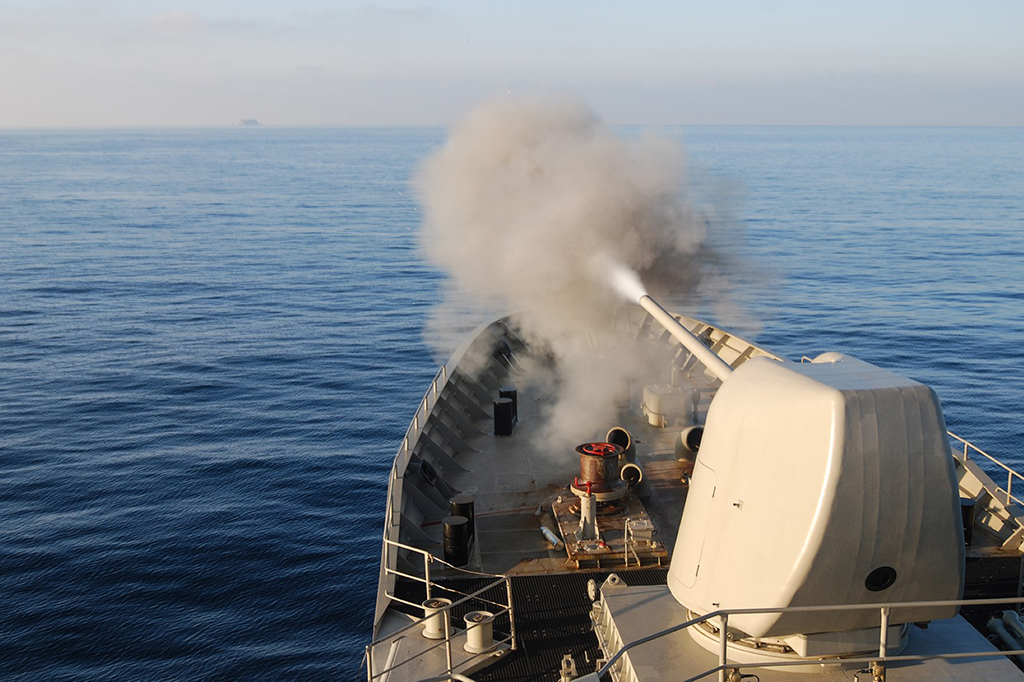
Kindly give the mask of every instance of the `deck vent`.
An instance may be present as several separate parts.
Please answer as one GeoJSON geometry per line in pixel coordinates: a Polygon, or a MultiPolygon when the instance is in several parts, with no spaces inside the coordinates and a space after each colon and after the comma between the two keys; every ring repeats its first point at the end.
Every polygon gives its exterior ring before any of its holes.
{"type": "Polygon", "coordinates": [[[636,463],[627,463],[620,471],[620,477],[629,487],[634,487],[640,484],[643,479],[643,471],[636,463]]]}
{"type": "Polygon", "coordinates": [[[676,459],[683,461],[694,461],[699,450],[704,432],[704,427],[699,425],[695,425],[686,428],[681,432],[679,440],[676,442],[675,451],[676,459]]]}
{"type": "Polygon", "coordinates": [[[607,442],[622,447],[623,451],[620,457],[620,467],[628,463],[634,463],[636,459],[636,448],[629,431],[622,427],[617,426],[612,428],[607,432],[606,439],[607,442]]]}

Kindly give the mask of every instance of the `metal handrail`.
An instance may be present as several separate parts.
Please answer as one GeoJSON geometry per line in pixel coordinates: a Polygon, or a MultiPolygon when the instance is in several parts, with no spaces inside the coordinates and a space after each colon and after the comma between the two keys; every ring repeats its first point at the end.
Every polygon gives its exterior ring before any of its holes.
{"type": "MultiPolygon", "coordinates": [[[[411,422],[403,438],[398,454],[411,453],[410,443],[417,441],[419,436],[423,431],[432,410],[449,379],[447,364],[441,366],[432,381],[430,388],[425,394],[418,405],[411,422]],[[424,425],[422,428],[419,420],[421,409],[424,413],[424,425]]],[[[386,522],[385,529],[385,539],[388,527],[392,524],[393,503],[392,491],[389,487],[385,513],[386,522]]],[[[391,478],[396,480],[403,477],[398,470],[399,462],[399,457],[395,456],[392,466],[391,478]]]]}
{"type": "MultiPolygon", "coordinates": [[[[510,577],[503,575],[488,574],[458,567],[420,548],[386,538],[382,539],[385,547],[392,546],[421,554],[424,560],[424,577],[420,577],[401,572],[384,564],[385,575],[394,575],[424,583],[427,600],[431,598],[432,588],[438,588],[454,594],[463,595],[460,599],[438,610],[447,614],[454,608],[472,599],[500,608],[493,614],[495,618],[508,614],[510,631],[508,636],[495,642],[498,644],[508,643],[512,651],[517,649],[516,629],[510,577]],[[432,582],[430,575],[430,566],[434,561],[458,572],[482,578],[493,578],[493,581],[471,594],[466,594],[454,589],[432,582]],[[506,589],[507,605],[480,596],[504,583],[506,589]]],[[[445,635],[444,640],[415,654],[407,659],[392,665],[385,670],[377,673],[373,673],[372,648],[388,640],[394,640],[404,632],[424,623],[431,616],[425,615],[402,628],[370,643],[366,648],[367,673],[369,682],[416,659],[441,646],[445,646],[449,673],[454,672],[451,644],[452,633],[448,615],[445,619],[445,635]]],[[[387,593],[388,599],[418,608],[423,606],[387,593]]]]}
{"type": "Polygon", "coordinates": [[[386,575],[389,570],[389,557],[387,552],[388,536],[392,527],[398,525],[394,518],[394,491],[391,484],[404,477],[399,469],[402,453],[410,454],[414,443],[418,441],[418,436],[423,432],[426,422],[450,378],[447,365],[443,364],[435,375],[430,387],[418,405],[411,422],[403,438],[402,443],[393,462],[389,482],[389,487],[386,501],[384,538],[385,542],[382,554],[382,564],[386,575]],[[420,423],[420,411],[424,412],[423,427],[420,423]]]}
{"type": "MultiPolygon", "coordinates": [[[[961,652],[945,654],[883,656],[831,659],[836,662],[847,664],[858,663],[879,663],[921,661],[937,659],[980,658],[1004,656],[1016,656],[1024,654],[1024,649],[1005,651],[961,652]]],[[[826,665],[832,662],[828,659],[810,659],[806,661],[765,662],[754,664],[722,664],[687,679],[682,682],[694,682],[716,672],[726,673],[732,670],[740,670],[744,668],[794,667],[800,665],[822,664],[826,665]]]]}
{"type": "Polygon", "coordinates": [[[778,607],[719,609],[638,639],[622,646],[596,673],[598,679],[606,675],[625,653],[632,648],[713,619],[718,619],[720,623],[720,639],[719,666],[707,670],[683,682],[693,682],[718,671],[720,682],[726,680],[726,672],[733,669],[757,667],[781,667],[813,664],[862,663],[921,660],[937,658],[985,657],[1023,655],[1024,650],[1004,651],[963,652],[947,654],[911,655],[886,656],[889,615],[893,609],[899,609],[941,606],[1024,604],[1024,598],[990,598],[986,599],[938,600],[906,602],[778,607]],[[733,615],[869,610],[880,610],[880,640],[878,656],[851,658],[828,657],[806,658],[802,660],[737,664],[727,662],[728,618],[733,615]]]}
{"type": "MultiPolygon", "coordinates": [[[[394,640],[407,631],[423,625],[430,616],[425,615],[402,628],[372,642],[366,646],[367,673],[369,682],[405,665],[418,658],[441,646],[445,646],[448,665],[446,672],[451,673],[454,669],[451,647],[452,632],[449,617],[445,618],[445,639],[425,649],[402,661],[394,664],[382,671],[374,673],[372,661],[372,648],[389,640],[394,640]]],[[[456,607],[472,599],[479,599],[479,595],[504,582],[507,586],[510,578],[503,576],[494,582],[483,587],[475,592],[437,610],[449,614],[456,607]]],[[[496,644],[510,643],[510,648],[515,649],[515,633],[513,627],[510,636],[497,640],[496,644]]],[[[512,609],[510,605],[492,615],[496,618],[507,613],[512,619],[512,609]]]]}
{"type": "MultiPolygon", "coordinates": [[[[514,635],[515,629],[514,620],[511,615],[512,601],[511,589],[508,576],[480,572],[456,566],[420,548],[384,538],[384,544],[399,547],[422,555],[424,560],[424,577],[407,574],[385,566],[385,573],[402,577],[424,583],[426,590],[426,598],[430,600],[432,588],[436,587],[452,593],[466,596],[461,592],[449,587],[434,583],[430,578],[430,565],[435,562],[439,563],[457,572],[481,578],[490,578],[495,580],[484,591],[494,587],[500,582],[505,581],[507,589],[507,603],[495,602],[481,597],[477,600],[506,609],[510,612],[511,628],[514,635]]],[[[389,594],[388,598],[419,608],[422,604],[416,604],[389,594]]],[[[479,590],[474,595],[480,594],[479,590]]]]}
{"type": "Polygon", "coordinates": [[[963,461],[969,460],[969,452],[972,451],[983,456],[993,463],[1007,472],[1007,486],[1004,492],[1006,493],[1006,504],[1015,503],[1024,507],[1024,502],[1012,495],[1012,486],[1014,478],[1019,479],[1024,484],[1024,476],[1014,470],[996,458],[976,446],[972,443],[948,430],[946,434],[963,445],[963,461]]]}
{"type": "Polygon", "coordinates": [[[384,537],[383,542],[388,545],[394,546],[421,554],[426,560],[443,564],[449,568],[460,572],[485,578],[497,578],[504,576],[501,574],[494,574],[481,572],[456,566],[440,558],[433,555],[428,551],[421,548],[385,538],[384,537]]]}
{"type": "Polygon", "coordinates": [[[419,403],[403,439],[400,452],[411,452],[410,443],[415,441],[418,436],[424,430],[420,423],[420,414],[422,410],[424,426],[444,387],[449,379],[447,365],[442,365],[432,381],[430,387],[419,403]]]}
{"type": "MultiPolygon", "coordinates": [[[[385,514],[386,521],[383,541],[382,576],[397,576],[424,583],[428,600],[435,587],[457,595],[465,596],[454,604],[460,604],[471,598],[499,608],[495,616],[509,615],[510,635],[497,643],[509,642],[512,650],[516,649],[516,631],[510,579],[506,576],[482,573],[455,566],[419,548],[389,539],[389,535],[398,524],[395,519],[395,490],[389,485],[385,514]],[[461,573],[497,580],[467,597],[463,592],[433,582],[430,577],[430,565],[435,561],[461,573]],[[424,563],[424,578],[397,570],[397,552],[390,554],[389,547],[422,554],[424,563]],[[502,583],[506,585],[507,605],[478,596],[502,583]]],[[[440,367],[429,388],[417,406],[409,426],[406,431],[392,466],[391,483],[403,479],[403,470],[420,436],[425,430],[433,410],[436,406],[445,387],[450,383],[452,377],[446,363],[440,367]]],[[[371,648],[382,641],[390,639],[423,621],[425,617],[381,640],[376,641],[367,646],[366,657],[368,664],[368,673],[370,681],[384,673],[372,674],[371,648]]],[[[446,646],[450,672],[452,672],[451,637],[449,625],[446,619],[445,640],[413,657],[417,657],[441,644],[446,646]]],[[[389,600],[420,608],[423,604],[416,604],[385,591],[385,595],[389,600]]],[[[409,662],[404,661],[388,669],[393,669],[409,662]]],[[[447,612],[451,607],[441,609],[447,612]]]]}

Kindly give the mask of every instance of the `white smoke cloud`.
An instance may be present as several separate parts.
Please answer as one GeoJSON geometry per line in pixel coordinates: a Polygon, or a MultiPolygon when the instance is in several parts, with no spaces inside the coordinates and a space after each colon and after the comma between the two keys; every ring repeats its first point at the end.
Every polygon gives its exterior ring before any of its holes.
{"type": "MultiPolygon", "coordinates": [[[[421,243],[430,260],[451,274],[450,301],[436,313],[448,323],[458,297],[490,301],[508,311],[524,311],[527,334],[545,344],[558,359],[560,387],[546,436],[574,442],[607,428],[628,380],[645,370],[635,344],[607,320],[622,300],[611,281],[624,279],[617,263],[635,271],[651,289],[686,293],[699,282],[700,255],[708,225],[681,197],[685,176],[684,154],[674,141],[652,136],[626,141],[601,124],[580,100],[568,98],[507,98],[483,104],[451,131],[446,145],[426,161],[415,181],[425,213],[421,243]]],[[[633,277],[630,296],[644,287],[633,277]]]]}

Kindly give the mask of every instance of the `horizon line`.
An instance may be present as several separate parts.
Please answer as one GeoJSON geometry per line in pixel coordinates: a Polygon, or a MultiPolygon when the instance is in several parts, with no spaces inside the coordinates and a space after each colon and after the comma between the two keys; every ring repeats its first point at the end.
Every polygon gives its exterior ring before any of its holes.
{"type": "MultiPolygon", "coordinates": [[[[392,129],[399,128],[448,128],[455,123],[396,123],[392,124],[366,123],[307,124],[275,124],[241,125],[237,123],[211,123],[207,124],[123,124],[101,125],[52,125],[0,126],[0,132],[85,131],[124,130],[251,129],[267,128],[274,129],[327,129],[360,128],[392,129]]],[[[856,123],[606,123],[611,127],[676,128],[686,127],[725,128],[892,128],[937,129],[953,128],[960,129],[1024,129],[1024,124],[956,124],[856,123]]]]}

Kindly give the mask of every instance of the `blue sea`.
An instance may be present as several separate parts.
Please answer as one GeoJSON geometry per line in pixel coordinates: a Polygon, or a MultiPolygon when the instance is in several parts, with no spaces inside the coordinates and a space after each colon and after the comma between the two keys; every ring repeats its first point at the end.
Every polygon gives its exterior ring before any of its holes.
{"type": "MultiPolygon", "coordinates": [[[[446,281],[418,251],[419,212],[408,181],[423,158],[445,141],[439,128],[223,129],[0,131],[0,678],[11,680],[357,679],[374,605],[387,473],[412,413],[441,360],[423,331],[446,281]]],[[[699,299],[670,301],[680,311],[706,315],[791,358],[838,349],[927,383],[941,395],[949,428],[996,456],[1024,466],[1024,129],[858,128],[699,128],[664,129],[688,148],[694,200],[725,208],[715,246],[733,259],[730,281],[708,282],[699,299]]]]}

